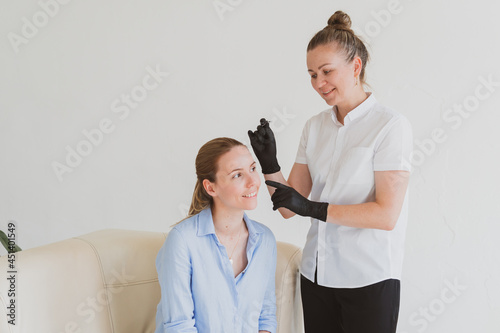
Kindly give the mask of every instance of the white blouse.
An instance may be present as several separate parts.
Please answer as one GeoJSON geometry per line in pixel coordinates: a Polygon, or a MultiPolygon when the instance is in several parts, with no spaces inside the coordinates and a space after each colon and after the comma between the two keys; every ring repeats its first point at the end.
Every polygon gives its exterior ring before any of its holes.
{"type": "MultiPolygon", "coordinates": [[[[372,93],[368,98],[345,117],[343,125],[338,121],[334,107],[324,111],[308,120],[303,131],[296,158],[296,163],[307,164],[312,178],[311,200],[325,202],[338,205],[348,205],[375,201],[375,192],[374,171],[401,170],[410,171],[413,145],[411,125],[405,117],[378,103],[372,93]]],[[[408,190],[396,226],[392,231],[347,227],[312,219],[302,257],[301,273],[313,282],[316,265],[318,285],[340,288],[352,288],[365,286],[391,278],[400,279],[403,260],[404,243],[408,211],[408,190]]]]}

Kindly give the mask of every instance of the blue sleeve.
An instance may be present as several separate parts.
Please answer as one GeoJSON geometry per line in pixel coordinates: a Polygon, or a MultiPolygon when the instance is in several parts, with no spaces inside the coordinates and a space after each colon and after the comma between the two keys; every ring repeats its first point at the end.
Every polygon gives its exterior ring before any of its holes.
{"type": "Polygon", "coordinates": [[[155,333],[179,333],[198,332],[195,326],[194,311],[194,306],[191,288],[191,276],[192,272],[190,256],[186,243],[178,230],[174,229],[169,234],[164,244],[157,255],[156,264],[161,292],[161,299],[157,309],[156,322],[156,329],[155,333]]]}
{"type": "Polygon", "coordinates": [[[269,258],[269,266],[270,271],[268,275],[267,287],[263,304],[259,319],[259,330],[263,330],[275,333],[277,329],[276,308],[275,280],[277,253],[276,241],[274,237],[271,232],[271,240],[269,240],[268,251],[273,253],[269,258]]]}

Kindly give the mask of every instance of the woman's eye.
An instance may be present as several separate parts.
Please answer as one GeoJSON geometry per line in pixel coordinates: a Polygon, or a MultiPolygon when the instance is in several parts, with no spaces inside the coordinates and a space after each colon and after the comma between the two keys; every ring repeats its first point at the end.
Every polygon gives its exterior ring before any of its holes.
{"type": "Polygon", "coordinates": [[[314,75],[311,75],[312,80],[313,79],[317,78],[317,74],[312,74],[314,75]]]}
{"type": "Polygon", "coordinates": [[[238,178],[242,177],[241,176],[241,173],[238,173],[234,175],[233,178],[233,179],[238,178]]]}
{"type": "Polygon", "coordinates": [[[325,70],[324,73],[326,75],[330,73],[332,71],[330,70],[325,70]]]}
{"type": "Polygon", "coordinates": [[[255,166],[253,168],[252,166],[250,170],[252,171],[250,172],[254,172],[256,168],[255,166]]]}

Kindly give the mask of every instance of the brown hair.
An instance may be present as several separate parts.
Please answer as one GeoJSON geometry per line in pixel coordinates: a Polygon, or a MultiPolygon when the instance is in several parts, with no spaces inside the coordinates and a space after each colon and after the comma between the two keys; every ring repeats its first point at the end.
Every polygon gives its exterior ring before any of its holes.
{"type": "Polygon", "coordinates": [[[369,60],[369,55],[366,47],[360,38],[355,34],[351,28],[351,20],[349,16],[342,11],[337,11],[329,18],[327,26],[315,34],[308,44],[307,51],[311,51],[318,46],[328,44],[335,42],[338,46],[345,54],[347,62],[351,62],[357,55],[362,60],[362,68],[359,76],[361,84],[366,84],[365,77],[365,69],[366,65],[369,60]]]}
{"type": "Polygon", "coordinates": [[[221,156],[237,146],[246,146],[237,140],[225,137],[222,137],[211,140],[206,143],[199,149],[195,162],[197,179],[193,194],[192,199],[187,218],[195,215],[199,213],[204,209],[213,205],[213,198],[206,191],[203,185],[203,181],[207,179],[211,182],[215,182],[215,177],[218,170],[218,162],[221,156]]]}

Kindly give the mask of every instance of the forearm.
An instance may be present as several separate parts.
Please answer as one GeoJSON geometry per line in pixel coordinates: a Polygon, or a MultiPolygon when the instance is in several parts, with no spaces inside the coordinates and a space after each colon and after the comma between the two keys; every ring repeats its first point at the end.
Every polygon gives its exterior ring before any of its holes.
{"type": "Polygon", "coordinates": [[[369,202],[367,203],[348,205],[336,205],[330,204],[328,207],[327,221],[325,222],[351,227],[377,229],[390,231],[394,228],[399,216],[400,210],[396,211],[377,202],[369,202]]]}
{"type": "Polygon", "coordinates": [[[379,229],[390,231],[394,228],[400,215],[403,204],[405,199],[410,175],[408,171],[402,171],[395,170],[391,171],[375,171],[376,197],[374,201],[360,204],[346,205],[336,205],[330,204],[328,207],[327,218],[327,222],[351,227],[379,229]]]}

